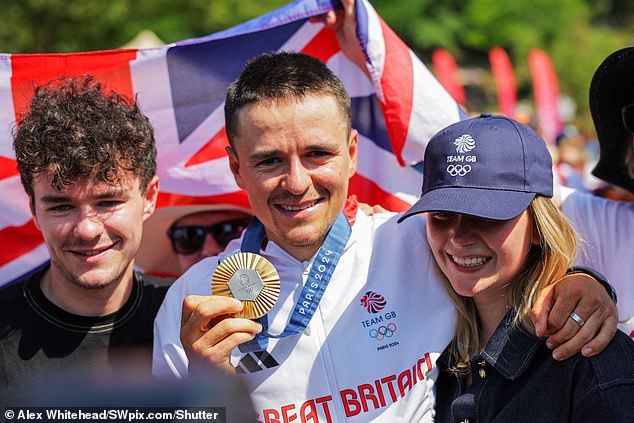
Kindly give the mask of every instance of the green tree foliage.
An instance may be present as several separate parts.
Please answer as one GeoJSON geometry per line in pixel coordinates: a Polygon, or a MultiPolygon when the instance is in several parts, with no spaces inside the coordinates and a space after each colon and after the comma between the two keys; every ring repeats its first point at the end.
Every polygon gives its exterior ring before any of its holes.
{"type": "Polygon", "coordinates": [[[0,51],[11,53],[29,53],[68,52],[117,48],[127,42],[144,29],[151,29],[165,42],[174,42],[189,38],[203,36],[229,27],[283,6],[288,0],[190,0],[184,1],[160,0],[0,0],[2,15],[0,22],[0,51]]]}
{"type": "MultiPolygon", "coordinates": [[[[541,48],[551,56],[558,74],[562,93],[572,96],[576,101],[580,114],[587,114],[587,91],[592,74],[600,62],[611,52],[623,46],[634,43],[634,2],[630,0],[532,0],[520,1],[478,0],[370,0],[385,20],[426,63],[430,64],[431,52],[437,48],[449,49],[462,69],[479,69],[479,74],[488,74],[488,50],[494,46],[501,46],[508,52],[514,65],[521,97],[530,97],[532,93],[527,59],[530,48],[541,48]]],[[[290,0],[70,0],[0,0],[0,51],[9,53],[68,52],[118,48],[144,29],[151,29],[167,43],[213,33],[273,10],[285,4],[290,0]]],[[[472,108],[489,107],[489,104],[475,104],[472,108]]],[[[484,87],[493,90],[490,79],[484,87]]]]}
{"type": "MultiPolygon", "coordinates": [[[[587,99],[590,80],[597,67],[609,53],[625,46],[634,44],[634,2],[626,0],[533,0],[510,2],[495,0],[448,0],[441,2],[429,0],[374,0],[373,4],[389,25],[428,63],[431,51],[437,48],[445,48],[453,54],[459,65],[464,68],[477,67],[488,70],[488,50],[495,46],[504,47],[514,65],[520,96],[525,98],[533,94],[527,59],[530,48],[541,48],[549,54],[558,73],[561,93],[572,97],[577,104],[578,115],[587,117],[587,99]]],[[[582,125],[585,129],[591,126],[586,118],[582,125]]],[[[477,104],[476,107],[490,108],[490,104],[477,104]]]]}

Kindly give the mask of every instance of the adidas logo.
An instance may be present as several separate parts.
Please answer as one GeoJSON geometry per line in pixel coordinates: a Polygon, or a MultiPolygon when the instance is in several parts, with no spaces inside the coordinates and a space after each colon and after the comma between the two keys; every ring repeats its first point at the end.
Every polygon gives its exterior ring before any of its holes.
{"type": "Polygon", "coordinates": [[[241,374],[250,373],[255,373],[262,370],[279,366],[279,363],[266,351],[247,352],[240,360],[238,364],[235,368],[237,373],[241,374]]]}

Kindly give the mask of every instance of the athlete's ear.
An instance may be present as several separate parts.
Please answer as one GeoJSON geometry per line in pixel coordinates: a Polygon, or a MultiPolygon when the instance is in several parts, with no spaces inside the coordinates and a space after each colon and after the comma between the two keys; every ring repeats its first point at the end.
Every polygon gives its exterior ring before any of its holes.
{"type": "Polygon", "coordinates": [[[237,153],[230,145],[225,148],[229,161],[230,169],[233,175],[237,185],[242,189],[245,189],[242,183],[242,179],[240,175],[240,165],[237,153]]]}
{"type": "Polygon", "coordinates": [[[350,158],[350,162],[348,172],[348,177],[351,178],[356,172],[357,163],[358,143],[358,130],[352,129],[349,137],[348,144],[347,149],[348,147],[348,153],[350,158]]]}

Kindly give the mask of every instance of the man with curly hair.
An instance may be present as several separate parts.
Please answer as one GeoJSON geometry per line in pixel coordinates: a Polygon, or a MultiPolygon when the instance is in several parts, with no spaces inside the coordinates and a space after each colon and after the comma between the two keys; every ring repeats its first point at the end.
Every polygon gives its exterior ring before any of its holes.
{"type": "Polygon", "coordinates": [[[7,388],[27,381],[36,386],[44,376],[64,373],[71,369],[109,374],[130,359],[129,351],[135,351],[134,370],[149,374],[150,360],[149,348],[152,343],[152,321],[166,291],[156,280],[134,271],[133,264],[141,239],[143,223],[154,212],[159,188],[156,172],[156,147],[151,124],[133,102],[114,92],[108,92],[90,76],[57,80],[36,88],[29,108],[16,125],[14,145],[21,181],[27,194],[35,224],[41,232],[50,255],[51,262],[0,290],[0,403],[11,396],[7,388]]]}

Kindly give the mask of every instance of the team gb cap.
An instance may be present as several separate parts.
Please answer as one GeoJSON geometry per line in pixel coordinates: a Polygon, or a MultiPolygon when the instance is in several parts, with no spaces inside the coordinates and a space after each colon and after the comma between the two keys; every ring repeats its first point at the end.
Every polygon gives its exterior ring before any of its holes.
{"type": "Polygon", "coordinates": [[[527,126],[509,118],[484,113],[478,117],[460,121],[445,128],[432,137],[426,148],[424,159],[424,177],[421,198],[398,221],[422,212],[445,211],[466,214],[496,220],[507,220],[517,216],[526,209],[537,194],[552,198],[552,161],[543,139],[527,126]]]}

